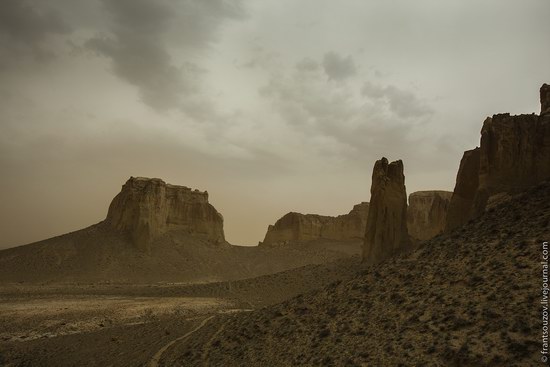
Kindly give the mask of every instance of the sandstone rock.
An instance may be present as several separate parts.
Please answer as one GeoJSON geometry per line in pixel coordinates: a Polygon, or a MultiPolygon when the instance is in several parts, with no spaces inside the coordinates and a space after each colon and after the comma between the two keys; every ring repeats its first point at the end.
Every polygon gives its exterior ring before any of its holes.
{"type": "Polygon", "coordinates": [[[412,246],[408,235],[407,224],[407,200],[402,160],[389,163],[385,157],[375,163],[372,176],[371,197],[362,257],[367,264],[374,264],[385,260],[393,255],[408,249],[412,246]]]}
{"type": "Polygon", "coordinates": [[[486,119],[481,130],[481,141],[478,154],[466,152],[461,163],[453,196],[447,219],[446,230],[450,230],[459,226],[482,213],[489,207],[508,198],[513,195],[550,178],[550,115],[548,111],[550,99],[550,86],[545,84],[540,88],[541,115],[523,115],[497,114],[486,119]],[[478,166],[478,174],[474,173],[478,166]]]}
{"type": "Polygon", "coordinates": [[[443,232],[445,228],[447,213],[453,192],[443,191],[418,191],[410,194],[407,215],[407,224],[409,236],[416,241],[422,241],[430,239],[443,232]]]}
{"type": "Polygon", "coordinates": [[[510,116],[510,114],[499,114],[485,120],[481,133],[479,180],[479,185],[474,202],[474,215],[476,216],[482,213],[485,209],[492,196],[504,193],[513,193],[521,191],[540,182],[550,178],[550,115],[543,116],[527,115],[510,116]]]}
{"type": "Polygon", "coordinates": [[[479,147],[465,152],[461,160],[456,179],[456,183],[449,207],[446,220],[445,231],[449,231],[462,225],[472,218],[473,214],[473,205],[475,196],[477,192],[479,181],[479,168],[480,152],[479,147]]]}
{"type": "Polygon", "coordinates": [[[541,111],[541,115],[545,113],[550,113],[550,85],[544,83],[540,89],[540,95],[541,111]]]}
{"type": "Polygon", "coordinates": [[[123,186],[121,191],[111,202],[105,222],[116,230],[128,232],[137,247],[144,250],[149,249],[153,240],[162,234],[172,230],[177,230],[192,235],[204,237],[216,243],[225,243],[223,228],[223,217],[213,206],[208,203],[208,193],[181,186],[170,185],[157,178],[151,178],[131,177],[123,186]]]}
{"type": "Polygon", "coordinates": [[[362,239],[364,234],[369,207],[369,203],[364,202],[354,206],[350,213],[336,217],[311,214],[304,214],[293,212],[288,213],[278,220],[275,224],[269,226],[263,242],[260,244],[269,246],[305,242],[318,239],[334,240],[336,241],[341,240],[362,239]]]}

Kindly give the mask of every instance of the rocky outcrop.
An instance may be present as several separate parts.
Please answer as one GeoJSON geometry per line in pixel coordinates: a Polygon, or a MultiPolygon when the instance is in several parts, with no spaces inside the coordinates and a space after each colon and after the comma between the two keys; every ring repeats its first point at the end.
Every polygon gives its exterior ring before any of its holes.
{"type": "Polygon", "coordinates": [[[261,245],[271,246],[282,245],[292,243],[301,243],[319,239],[341,241],[363,238],[365,230],[369,207],[369,203],[364,202],[354,206],[354,208],[347,214],[335,217],[312,214],[304,214],[293,212],[288,213],[278,220],[274,225],[270,225],[263,241],[261,245]]]}
{"type": "Polygon", "coordinates": [[[370,264],[378,263],[390,257],[411,247],[411,242],[408,235],[407,224],[407,199],[402,161],[400,160],[389,163],[385,157],[375,163],[372,176],[371,197],[362,256],[365,263],[370,264]]]}
{"type": "Polygon", "coordinates": [[[407,213],[407,224],[409,236],[416,242],[428,240],[443,232],[445,228],[447,213],[453,192],[444,191],[418,191],[410,194],[407,213]]]}
{"type": "Polygon", "coordinates": [[[478,189],[479,181],[479,170],[480,152],[479,147],[465,152],[461,160],[456,179],[456,183],[449,207],[446,220],[445,231],[449,231],[462,225],[472,218],[473,214],[473,204],[478,189]]]}
{"type": "Polygon", "coordinates": [[[546,113],[550,113],[550,85],[544,83],[540,89],[540,95],[541,111],[541,115],[546,113]]]}
{"type": "Polygon", "coordinates": [[[208,203],[208,193],[181,186],[170,185],[157,178],[151,178],[131,177],[123,186],[121,191],[111,202],[105,222],[114,229],[129,233],[135,246],[143,250],[149,250],[153,240],[164,233],[173,230],[177,230],[192,235],[200,236],[216,243],[225,243],[223,228],[223,217],[213,206],[208,203]]]}
{"type": "Polygon", "coordinates": [[[469,167],[467,174],[463,174],[463,164],[466,159],[466,153],[460,168],[448,218],[446,229],[450,230],[483,213],[485,209],[513,195],[550,178],[550,115],[548,111],[550,103],[550,86],[545,84],[540,88],[541,115],[522,115],[512,116],[508,113],[494,115],[486,119],[481,130],[481,139],[478,157],[474,153],[469,157],[467,162],[469,167]],[[475,166],[478,166],[478,174],[475,175],[475,166]]]}

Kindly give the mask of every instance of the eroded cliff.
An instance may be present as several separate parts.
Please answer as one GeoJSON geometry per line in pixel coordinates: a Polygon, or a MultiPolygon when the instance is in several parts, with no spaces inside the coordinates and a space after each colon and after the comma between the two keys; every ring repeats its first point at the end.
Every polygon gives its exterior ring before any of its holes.
{"type": "Polygon", "coordinates": [[[216,243],[225,243],[223,228],[223,217],[208,201],[208,193],[181,186],[166,184],[163,180],[156,178],[131,177],[123,186],[121,191],[111,202],[105,222],[114,229],[129,233],[135,246],[144,250],[149,249],[154,239],[166,232],[176,230],[192,235],[200,236],[216,243]]]}
{"type": "Polygon", "coordinates": [[[540,89],[541,114],[519,115],[513,116],[507,113],[494,115],[486,119],[483,124],[479,149],[465,152],[464,156],[461,162],[451,203],[446,226],[446,230],[451,230],[482,214],[486,208],[493,206],[509,197],[550,178],[550,115],[549,111],[550,103],[550,86],[544,84],[540,89]]]}
{"type": "Polygon", "coordinates": [[[297,243],[320,239],[341,241],[362,239],[364,235],[369,207],[369,203],[364,202],[354,206],[354,208],[347,214],[334,217],[311,214],[304,214],[293,212],[288,213],[282,217],[273,225],[269,226],[262,245],[272,246],[293,243],[297,243]]]}
{"type": "Polygon", "coordinates": [[[418,191],[410,194],[407,213],[407,224],[409,236],[416,241],[424,241],[430,239],[443,232],[445,228],[446,218],[453,192],[443,191],[418,191]]]}
{"type": "Polygon", "coordinates": [[[407,226],[407,198],[405,184],[405,178],[403,170],[403,162],[400,160],[389,163],[385,157],[375,163],[372,176],[371,197],[362,256],[364,262],[368,264],[376,264],[390,257],[411,247],[407,226]]]}

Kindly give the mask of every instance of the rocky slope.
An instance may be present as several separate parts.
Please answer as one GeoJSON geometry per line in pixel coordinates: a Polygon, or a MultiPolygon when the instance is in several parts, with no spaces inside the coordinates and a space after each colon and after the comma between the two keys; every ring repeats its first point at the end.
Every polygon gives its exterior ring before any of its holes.
{"type": "Polygon", "coordinates": [[[498,114],[486,119],[481,130],[480,150],[466,152],[460,166],[455,188],[455,194],[452,199],[447,228],[451,229],[460,226],[470,219],[479,215],[489,207],[501,201],[506,200],[509,196],[550,178],[550,116],[548,112],[549,86],[545,84],[540,88],[541,114],[522,115],[498,114]]]}
{"type": "Polygon", "coordinates": [[[453,192],[445,191],[420,191],[409,194],[407,214],[407,226],[409,235],[414,242],[419,242],[430,239],[443,232],[445,228],[447,213],[453,192]]]}
{"type": "Polygon", "coordinates": [[[399,252],[409,250],[411,246],[407,228],[407,200],[402,160],[389,163],[385,157],[375,163],[372,176],[371,198],[363,249],[362,255],[363,261],[369,264],[379,263],[399,252]]]}
{"type": "Polygon", "coordinates": [[[301,295],[283,303],[243,315],[217,317],[178,348],[179,354],[170,365],[189,366],[214,365],[233,366],[364,366],[540,366],[541,242],[547,238],[550,228],[550,184],[546,182],[489,209],[476,221],[428,241],[413,253],[400,256],[358,273],[353,280],[335,283],[323,290],[301,295]]]}
{"type": "Polygon", "coordinates": [[[274,224],[269,226],[264,239],[261,244],[267,246],[279,246],[289,244],[296,244],[314,240],[343,241],[353,240],[357,241],[363,238],[365,230],[369,207],[369,203],[365,202],[353,206],[355,207],[347,214],[335,217],[312,214],[303,214],[292,212],[285,215],[274,224]]]}

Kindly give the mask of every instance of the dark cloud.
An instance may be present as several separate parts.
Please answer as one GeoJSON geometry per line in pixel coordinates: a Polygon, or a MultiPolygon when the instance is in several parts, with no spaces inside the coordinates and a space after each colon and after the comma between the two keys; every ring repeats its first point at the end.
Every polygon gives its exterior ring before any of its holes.
{"type": "Polygon", "coordinates": [[[315,71],[319,69],[319,64],[314,60],[310,58],[304,58],[296,64],[296,66],[297,70],[302,71],[315,71]]]}
{"type": "Polygon", "coordinates": [[[393,112],[402,118],[417,118],[429,116],[433,113],[433,109],[428,106],[424,103],[413,93],[391,85],[384,87],[367,82],[366,82],[361,91],[362,95],[377,100],[379,103],[385,101],[393,112]]]}
{"type": "Polygon", "coordinates": [[[41,2],[34,4],[24,0],[2,0],[0,3],[0,68],[5,68],[22,57],[29,57],[35,60],[41,61],[51,59],[54,55],[52,48],[47,44],[52,36],[70,33],[70,28],[62,18],[54,10],[49,8],[41,2]]]}
{"type": "Polygon", "coordinates": [[[357,70],[354,62],[351,56],[344,57],[332,51],[325,54],[323,60],[322,64],[325,71],[329,79],[338,80],[343,80],[348,78],[356,74],[357,70]]]}
{"type": "Polygon", "coordinates": [[[244,13],[238,1],[209,0],[200,2],[187,0],[177,1],[121,0],[103,0],[105,7],[113,19],[110,35],[94,37],[87,42],[87,47],[108,58],[112,61],[114,73],[139,89],[143,102],[160,111],[182,107],[182,97],[192,95],[199,91],[200,79],[205,70],[197,66],[191,59],[176,62],[169,49],[195,53],[205,48],[216,39],[216,32],[222,20],[244,17],[244,13]]]}

